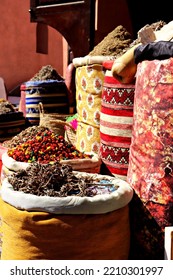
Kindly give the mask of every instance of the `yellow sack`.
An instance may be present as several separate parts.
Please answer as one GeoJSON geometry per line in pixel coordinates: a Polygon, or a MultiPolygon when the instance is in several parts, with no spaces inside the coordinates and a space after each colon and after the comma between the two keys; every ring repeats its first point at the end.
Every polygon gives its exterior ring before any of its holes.
{"type": "Polygon", "coordinates": [[[28,212],[24,210],[19,210],[0,199],[0,214],[2,218],[3,239],[1,260],[38,260],[42,259],[67,260],[87,260],[91,259],[96,260],[121,260],[128,259],[130,234],[129,223],[129,210],[128,205],[114,211],[105,214],[91,215],[82,214],[76,215],[59,215],[42,212],[28,212]]]}
{"type": "Polygon", "coordinates": [[[99,132],[100,124],[100,119],[101,97],[105,72],[103,68],[102,64],[93,64],[91,65],[85,65],[76,68],[76,102],[78,117],[78,123],[76,141],[76,148],[83,152],[99,154],[100,140],[100,130],[99,132]]]}
{"type": "MultiPolygon", "coordinates": [[[[82,122],[78,122],[78,126],[77,130],[76,139],[77,139],[76,144],[77,149],[83,152],[99,154],[100,142],[100,129],[97,127],[93,127],[92,125],[86,124],[82,122]]],[[[98,171],[99,173],[99,170],[98,171]]]]}

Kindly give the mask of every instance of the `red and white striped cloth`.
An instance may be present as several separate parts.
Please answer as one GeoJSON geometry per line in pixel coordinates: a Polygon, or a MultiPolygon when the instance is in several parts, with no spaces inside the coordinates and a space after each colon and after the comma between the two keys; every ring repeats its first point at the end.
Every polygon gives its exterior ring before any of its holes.
{"type": "Polygon", "coordinates": [[[107,70],[105,75],[102,94],[101,103],[100,126],[100,150],[101,158],[106,167],[111,174],[120,178],[126,180],[127,173],[129,160],[129,149],[131,141],[132,132],[133,114],[133,110],[134,96],[135,86],[132,84],[122,84],[113,77],[110,70],[107,70]]]}

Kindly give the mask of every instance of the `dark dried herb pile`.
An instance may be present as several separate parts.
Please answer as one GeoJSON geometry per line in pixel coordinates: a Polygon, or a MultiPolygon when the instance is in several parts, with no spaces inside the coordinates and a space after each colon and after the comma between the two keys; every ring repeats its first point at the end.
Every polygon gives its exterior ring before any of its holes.
{"type": "Polygon", "coordinates": [[[15,191],[21,191],[27,193],[33,194],[39,196],[63,197],[74,195],[79,196],[93,196],[97,194],[97,192],[90,188],[90,184],[96,182],[96,180],[94,181],[90,178],[86,178],[82,177],[78,178],[74,175],[72,171],[72,167],[68,165],[62,165],[57,162],[53,164],[47,164],[43,165],[36,162],[34,162],[25,170],[21,170],[12,174],[8,178],[9,183],[12,185],[15,191]]]}

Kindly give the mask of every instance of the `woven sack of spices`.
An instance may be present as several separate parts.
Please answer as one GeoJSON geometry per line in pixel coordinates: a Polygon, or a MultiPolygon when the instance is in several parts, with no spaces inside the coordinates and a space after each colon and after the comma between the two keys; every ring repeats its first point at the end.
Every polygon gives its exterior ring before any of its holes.
{"type": "Polygon", "coordinates": [[[28,81],[22,84],[21,87],[21,96],[20,109],[25,112],[27,120],[33,125],[38,125],[40,118],[39,120],[40,115],[39,108],[38,106],[39,102],[42,102],[47,113],[52,113],[67,114],[69,113],[68,96],[66,85],[64,80],[45,80],[41,81],[28,81]],[[24,105],[22,104],[25,103],[24,105]]]}
{"type": "MultiPolygon", "coordinates": [[[[138,64],[135,92],[134,111],[134,118],[132,138],[131,142],[127,180],[146,208],[157,224],[161,232],[164,232],[164,228],[173,224],[172,206],[173,204],[173,168],[172,151],[173,136],[172,131],[173,109],[173,58],[162,60],[144,61],[138,64]]],[[[148,239],[146,235],[147,230],[140,231],[140,235],[145,235],[147,241],[148,239]]],[[[149,225],[152,219],[148,219],[148,223],[149,225]]],[[[147,229],[147,224],[145,224],[145,229],[147,229]]],[[[150,251],[154,252],[154,248],[150,251]]],[[[148,246],[145,247],[146,251],[148,246]]],[[[162,246],[162,252],[164,249],[162,246]]]]}
{"type": "MultiPolygon", "coordinates": [[[[128,205],[133,195],[133,191],[127,182],[110,176],[104,176],[95,174],[95,178],[99,179],[110,180],[116,188],[113,192],[105,194],[101,194],[90,197],[82,197],[73,195],[65,197],[57,197],[39,196],[14,190],[12,185],[8,183],[8,179],[4,180],[2,185],[0,205],[2,220],[3,243],[2,244],[2,260],[35,260],[39,259],[76,260],[102,259],[109,260],[121,260],[128,259],[130,239],[129,210],[128,205]]],[[[80,178],[83,176],[90,178],[94,175],[81,172],[74,172],[74,174],[80,178]]]]}
{"type": "Polygon", "coordinates": [[[129,159],[129,151],[131,140],[133,117],[133,110],[134,94],[135,88],[134,84],[122,84],[115,79],[112,75],[111,70],[106,70],[103,86],[101,102],[100,125],[100,155],[105,167],[103,172],[107,172],[122,179],[126,180],[127,176],[128,167],[129,159]]]}
{"type": "Polygon", "coordinates": [[[79,150],[83,152],[93,153],[99,154],[100,140],[100,117],[101,97],[103,82],[105,73],[102,64],[93,64],[83,65],[76,68],[76,105],[77,109],[78,119],[77,118],[78,124],[76,134],[76,146],[79,150]]]}
{"type": "MultiPolygon", "coordinates": [[[[18,141],[20,137],[13,142],[20,144],[15,145],[10,148],[8,148],[7,152],[2,155],[2,161],[3,165],[2,168],[3,170],[17,171],[26,167],[33,162],[37,162],[43,164],[58,162],[71,165],[73,170],[89,172],[99,173],[100,169],[101,161],[100,157],[96,154],[92,154],[80,152],[75,146],[65,140],[64,136],[55,134],[52,130],[44,127],[38,126],[38,133],[31,133],[32,137],[27,138],[28,136],[24,132],[25,137],[25,141],[22,140],[22,142],[18,141]]],[[[5,176],[6,171],[1,175],[5,176]]]]}

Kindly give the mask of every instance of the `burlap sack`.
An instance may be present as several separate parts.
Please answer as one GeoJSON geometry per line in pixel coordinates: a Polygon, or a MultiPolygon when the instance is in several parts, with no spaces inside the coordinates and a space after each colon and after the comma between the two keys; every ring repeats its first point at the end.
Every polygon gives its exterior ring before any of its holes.
{"type": "Polygon", "coordinates": [[[85,65],[76,68],[76,98],[78,118],[78,123],[76,139],[76,148],[83,152],[84,151],[89,153],[93,153],[99,154],[100,140],[100,135],[99,131],[100,125],[100,117],[101,97],[103,82],[105,73],[102,64],[93,64],[91,65],[85,65]]]}
{"type": "MultiPolygon", "coordinates": [[[[2,218],[2,260],[35,260],[39,259],[76,260],[103,259],[108,260],[112,259],[119,260],[128,259],[130,239],[129,212],[128,204],[134,193],[127,182],[111,177],[108,177],[116,183],[118,189],[109,194],[97,195],[93,197],[81,197],[73,196],[61,198],[55,197],[41,197],[16,191],[4,180],[1,191],[0,210],[0,214],[2,218]]],[[[79,176],[86,176],[87,174],[79,174],[79,176]]],[[[94,174],[96,176],[103,176],[94,174]]]]}
{"type": "Polygon", "coordinates": [[[117,210],[106,214],[92,215],[58,215],[41,212],[30,212],[19,210],[0,200],[0,210],[3,222],[3,239],[1,260],[38,260],[42,259],[55,260],[88,260],[92,259],[99,260],[103,259],[107,260],[114,259],[112,260],[120,259],[118,260],[128,259],[130,234],[129,225],[128,205],[117,210]]]}

